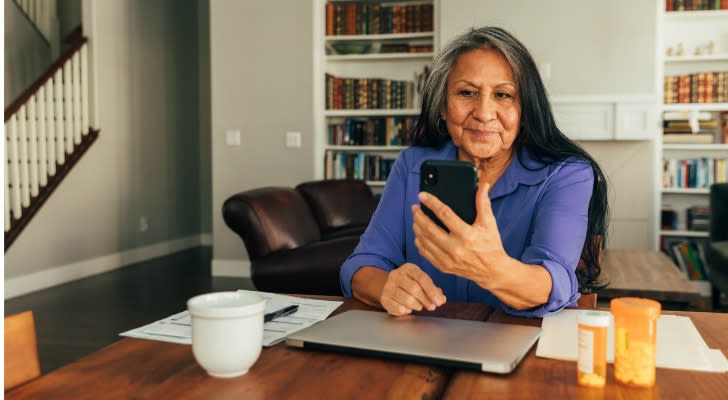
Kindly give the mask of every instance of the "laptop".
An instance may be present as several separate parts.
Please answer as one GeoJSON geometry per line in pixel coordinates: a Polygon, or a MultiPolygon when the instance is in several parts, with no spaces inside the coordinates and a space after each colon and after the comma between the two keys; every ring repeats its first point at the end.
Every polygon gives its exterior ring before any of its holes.
{"type": "Polygon", "coordinates": [[[529,326],[412,315],[400,317],[393,317],[383,312],[356,310],[349,310],[291,335],[285,340],[289,346],[310,349],[339,352],[399,360],[434,364],[449,367],[505,374],[513,370],[539,337],[541,328],[529,326]]]}

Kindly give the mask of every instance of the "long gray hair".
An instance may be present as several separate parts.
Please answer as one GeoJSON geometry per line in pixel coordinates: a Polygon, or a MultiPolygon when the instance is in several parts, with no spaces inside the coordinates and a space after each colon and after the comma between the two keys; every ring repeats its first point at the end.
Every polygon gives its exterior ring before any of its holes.
{"type": "Polygon", "coordinates": [[[469,51],[477,49],[496,49],[512,68],[521,104],[521,129],[513,144],[520,163],[527,169],[533,169],[533,166],[524,165],[519,152],[528,151],[536,159],[546,164],[574,157],[589,163],[594,171],[594,185],[589,207],[587,233],[581,262],[576,272],[581,291],[587,292],[600,286],[598,282],[601,270],[599,255],[606,242],[608,219],[607,187],[606,180],[598,164],[587,152],[561,132],[555,123],[547,93],[534,60],[525,46],[506,30],[498,27],[484,27],[466,32],[445,46],[433,61],[431,73],[423,87],[421,113],[413,133],[414,146],[438,147],[450,140],[450,135],[444,122],[440,120],[440,113],[447,103],[447,80],[459,56],[469,51]]]}

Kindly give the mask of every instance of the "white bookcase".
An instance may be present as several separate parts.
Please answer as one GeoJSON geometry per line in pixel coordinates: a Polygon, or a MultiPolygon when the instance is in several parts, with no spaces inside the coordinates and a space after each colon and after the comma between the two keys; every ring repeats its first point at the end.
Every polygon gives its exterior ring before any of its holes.
{"type": "MultiPolygon", "coordinates": [[[[358,154],[378,156],[384,159],[393,160],[404,147],[399,143],[393,144],[360,144],[332,143],[329,136],[329,124],[342,124],[347,119],[355,118],[360,120],[417,117],[420,112],[419,94],[415,94],[408,107],[387,108],[381,107],[373,109],[368,104],[366,109],[333,109],[327,106],[327,75],[343,78],[364,79],[372,80],[377,79],[415,82],[416,74],[420,73],[432,63],[433,54],[438,50],[437,35],[438,0],[372,1],[360,1],[352,0],[336,1],[316,0],[314,11],[314,83],[313,97],[314,107],[314,133],[313,137],[315,166],[314,171],[316,179],[333,178],[327,175],[326,163],[327,153],[358,154]],[[327,3],[344,7],[354,4],[377,5],[381,7],[432,5],[432,29],[425,32],[353,34],[327,34],[327,3]],[[431,45],[432,51],[423,52],[395,51],[383,52],[382,48],[392,44],[409,45],[431,45]],[[362,53],[342,54],[334,48],[334,45],[348,43],[364,44],[369,48],[362,53]]],[[[366,180],[376,192],[384,185],[384,180],[372,180],[368,177],[360,177],[366,180]]]]}
{"type": "Polygon", "coordinates": [[[728,103],[676,103],[665,104],[665,92],[669,91],[664,85],[664,77],[694,74],[705,72],[728,72],[728,10],[704,11],[665,11],[665,1],[659,1],[658,76],[658,83],[662,95],[661,118],[667,120],[671,114],[682,113],[695,120],[701,115],[708,115],[717,120],[717,128],[705,128],[715,135],[711,143],[669,143],[657,139],[659,169],[657,183],[661,208],[674,209],[678,218],[677,229],[662,230],[660,217],[656,218],[658,235],[656,242],[657,248],[666,238],[708,238],[708,231],[688,231],[686,211],[690,206],[708,206],[708,188],[706,184],[699,187],[667,187],[663,180],[663,162],[667,159],[693,159],[708,158],[713,159],[728,158],[728,144],[722,143],[721,121],[721,112],[728,111],[728,103]],[[713,43],[711,52],[706,51],[709,41],[713,43]],[[682,54],[677,54],[678,47],[682,47],[682,54]]]}

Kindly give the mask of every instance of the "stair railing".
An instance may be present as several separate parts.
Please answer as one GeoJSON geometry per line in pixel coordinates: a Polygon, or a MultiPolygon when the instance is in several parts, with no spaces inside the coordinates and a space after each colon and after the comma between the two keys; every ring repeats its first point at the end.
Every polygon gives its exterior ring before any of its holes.
{"type": "Polygon", "coordinates": [[[14,102],[5,109],[5,179],[4,192],[5,200],[4,221],[6,250],[52,192],[98,135],[98,130],[94,130],[89,119],[89,77],[87,39],[83,37],[74,44],[37,80],[14,102]]]}

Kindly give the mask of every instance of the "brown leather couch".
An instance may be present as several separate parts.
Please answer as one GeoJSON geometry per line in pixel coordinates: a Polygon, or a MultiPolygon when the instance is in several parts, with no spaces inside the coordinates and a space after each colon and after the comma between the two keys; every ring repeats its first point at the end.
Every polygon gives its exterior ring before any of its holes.
{"type": "Polygon", "coordinates": [[[270,292],[333,295],[340,295],[339,274],[340,265],[353,251],[366,227],[377,204],[377,200],[366,183],[358,180],[328,180],[303,183],[294,188],[280,187],[266,187],[236,194],[227,199],[223,206],[223,216],[227,225],[241,237],[249,256],[253,283],[258,290],[270,292]]]}

